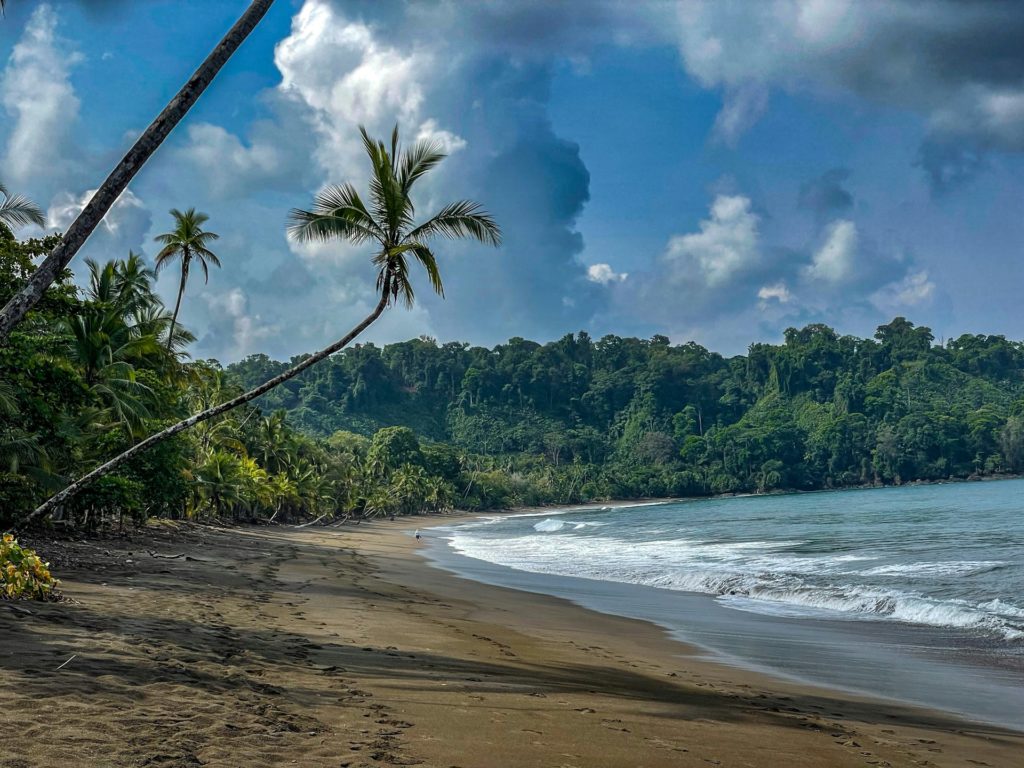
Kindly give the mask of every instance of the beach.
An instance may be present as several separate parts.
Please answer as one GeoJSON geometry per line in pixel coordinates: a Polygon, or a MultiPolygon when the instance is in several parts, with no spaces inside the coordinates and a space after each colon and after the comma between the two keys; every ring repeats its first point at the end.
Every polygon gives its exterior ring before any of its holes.
{"type": "Polygon", "coordinates": [[[427,563],[410,532],[422,519],[327,528],[267,527],[232,529],[158,524],[128,538],[34,543],[64,581],[65,603],[0,603],[0,766],[341,766],[416,765],[469,768],[480,766],[1011,766],[1019,764],[1024,735],[935,712],[793,683],[709,660],[651,624],[590,611],[557,598],[491,586],[456,577],[427,563]]]}

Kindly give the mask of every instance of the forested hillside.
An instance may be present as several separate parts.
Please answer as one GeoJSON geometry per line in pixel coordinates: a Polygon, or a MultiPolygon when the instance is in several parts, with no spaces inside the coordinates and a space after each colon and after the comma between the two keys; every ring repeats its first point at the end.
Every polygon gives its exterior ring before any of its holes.
{"type": "MultiPolygon", "coordinates": [[[[490,349],[423,338],[380,348],[369,344],[351,348],[264,398],[264,411],[285,410],[291,423],[309,434],[326,437],[340,431],[370,435],[384,426],[405,425],[429,441],[449,442],[478,461],[528,483],[531,501],[800,489],[958,478],[1024,469],[1024,345],[998,336],[965,335],[938,347],[930,330],[897,317],[869,339],[841,336],[823,324],[788,330],[782,345],[753,344],[746,355],[727,359],[694,343],[673,345],[662,335],[648,340],[607,336],[595,342],[584,332],[544,345],[518,338],[490,349]]],[[[228,375],[244,387],[262,381],[288,365],[257,354],[227,368],[228,375]]]]}
{"type": "MultiPolygon", "coordinates": [[[[332,357],[258,400],[259,408],[240,407],[161,443],[97,482],[60,509],[57,519],[88,525],[156,515],[287,519],[586,501],[613,498],[819,488],[1024,471],[1024,345],[999,337],[964,336],[937,347],[930,332],[899,317],[868,340],[839,335],[823,325],[788,331],[782,345],[753,344],[747,355],[726,359],[693,343],[674,346],[664,337],[641,340],[610,336],[594,341],[583,333],[543,345],[517,338],[492,349],[420,339],[386,346],[358,345],[332,357]]],[[[57,489],[169,423],[229,399],[286,366],[259,354],[223,369],[213,361],[188,361],[191,338],[153,292],[154,275],[137,256],[88,265],[87,288],[77,289],[66,272],[0,353],[0,527],[17,522],[57,489]]],[[[0,230],[0,301],[18,289],[55,239],[19,241],[0,230]]]]}

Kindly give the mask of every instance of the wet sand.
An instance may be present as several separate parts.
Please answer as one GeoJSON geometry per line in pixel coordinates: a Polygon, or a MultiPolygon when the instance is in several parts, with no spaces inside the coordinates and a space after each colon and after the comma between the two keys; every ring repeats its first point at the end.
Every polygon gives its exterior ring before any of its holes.
{"type": "Polygon", "coordinates": [[[232,529],[155,527],[130,539],[37,544],[64,580],[68,603],[0,606],[0,766],[341,766],[416,765],[469,768],[488,766],[649,766],[1017,766],[1024,751],[1024,736],[930,712],[804,687],[703,660],[653,625],[587,611],[562,600],[465,581],[425,564],[403,522],[328,529],[232,529]]]}

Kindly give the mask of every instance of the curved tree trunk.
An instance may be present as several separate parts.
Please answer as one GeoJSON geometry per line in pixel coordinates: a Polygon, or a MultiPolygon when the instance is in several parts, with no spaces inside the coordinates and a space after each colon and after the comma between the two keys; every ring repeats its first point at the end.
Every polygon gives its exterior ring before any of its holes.
{"type": "Polygon", "coordinates": [[[157,443],[197,424],[215,417],[251,401],[282,383],[293,378],[316,363],[343,348],[367,328],[382,314],[388,303],[389,292],[385,285],[379,302],[371,313],[342,339],[315,353],[293,367],[244,394],[185,419],[143,440],[109,461],[75,481],[46,501],[23,520],[19,528],[46,517],[92,482],[106,475],[131,458],[157,443]]]}
{"type": "Polygon", "coordinates": [[[183,261],[181,269],[181,277],[178,294],[168,334],[167,348],[167,352],[170,353],[173,345],[173,335],[182,299],[186,285],[188,276],[188,269],[187,262],[183,261]]]}
{"type": "Polygon", "coordinates": [[[63,236],[60,242],[32,275],[25,287],[14,296],[0,312],[0,344],[5,342],[11,331],[38,302],[48,288],[66,267],[137,173],[202,94],[228,60],[268,11],[274,0],[253,0],[246,11],[172,100],[139,138],[103,183],[63,236]]]}

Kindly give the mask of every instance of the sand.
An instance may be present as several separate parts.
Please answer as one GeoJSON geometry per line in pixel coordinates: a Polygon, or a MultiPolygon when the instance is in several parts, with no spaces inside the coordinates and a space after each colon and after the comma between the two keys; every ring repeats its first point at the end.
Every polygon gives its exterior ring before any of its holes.
{"type": "Polygon", "coordinates": [[[735,766],[1020,766],[1024,736],[930,712],[788,683],[704,660],[651,625],[590,612],[557,599],[480,585],[427,566],[401,521],[332,529],[156,527],[126,539],[37,544],[63,578],[68,603],[0,606],[0,767],[69,766],[351,766],[420,765],[444,768],[735,766]]]}

